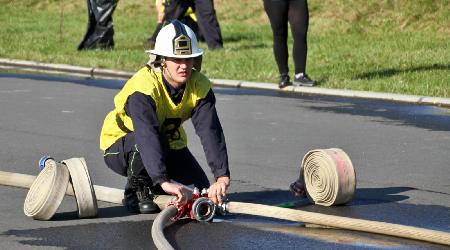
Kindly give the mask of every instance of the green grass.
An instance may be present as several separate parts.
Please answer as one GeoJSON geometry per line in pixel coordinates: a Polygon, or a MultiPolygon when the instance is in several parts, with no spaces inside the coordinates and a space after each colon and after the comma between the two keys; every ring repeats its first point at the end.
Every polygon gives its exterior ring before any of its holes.
{"type": "MultiPolygon", "coordinates": [[[[310,22],[308,37],[309,52],[307,70],[310,76],[319,81],[319,87],[362,90],[443,97],[450,97],[450,1],[414,0],[324,0],[309,2],[310,22]]],[[[144,1],[130,0],[120,2],[114,14],[116,48],[111,51],[75,51],[83,36],[87,25],[86,1],[50,0],[18,0],[12,1],[0,0],[0,57],[56,63],[134,71],[146,63],[147,57],[143,52],[146,48],[145,41],[154,29],[156,19],[153,0],[144,1]]],[[[272,51],[272,33],[260,0],[242,0],[236,1],[216,0],[215,4],[224,37],[225,50],[209,51],[203,42],[199,45],[206,50],[202,71],[211,78],[234,79],[275,83],[279,77],[272,51]]],[[[295,68],[291,58],[290,69],[295,68]]]]}

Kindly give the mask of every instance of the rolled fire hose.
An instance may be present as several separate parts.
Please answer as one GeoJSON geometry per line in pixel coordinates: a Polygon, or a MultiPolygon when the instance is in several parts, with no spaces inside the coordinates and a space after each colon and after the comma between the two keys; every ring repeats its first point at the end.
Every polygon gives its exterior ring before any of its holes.
{"type": "Polygon", "coordinates": [[[48,161],[47,165],[39,174],[36,179],[32,184],[24,202],[24,211],[25,215],[37,220],[48,220],[52,217],[63,200],[69,181],[69,170],[65,165],[54,161],[48,161]]]}
{"type": "Polygon", "coordinates": [[[336,148],[331,148],[329,149],[317,149],[309,151],[303,158],[300,173],[299,179],[304,181],[307,195],[310,201],[318,205],[328,206],[344,204],[352,200],[356,187],[356,179],[353,165],[349,157],[342,149],[336,148]]]}
{"type": "Polygon", "coordinates": [[[72,159],[63,160],[62,163],[67,166],[70,174],[70,178],[74,191],[78,209],[79,217],[84,218],[96,217],[98,208],[97,201],[93,187],[88,169],[84,158],[70,158],[72,159]]]}
{"type": "Polygon", "coordinates": [[[97,202],[88,170],[84,158],[73,158],[65,160],[60,163],[45,155],[40,161],[40,165],[41,171],[31,186],[24,203],[24,214],[37,220],[49,220],[54,214],[62,201],[70,182],[77,203],[79,216],[81,218],[95,217],[97,214],[97,202]]]}

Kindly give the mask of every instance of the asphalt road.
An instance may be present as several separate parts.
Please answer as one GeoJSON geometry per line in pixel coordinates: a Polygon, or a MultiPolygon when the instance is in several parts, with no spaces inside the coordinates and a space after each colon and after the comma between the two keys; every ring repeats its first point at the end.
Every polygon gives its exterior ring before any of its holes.
{"type": "MultiPolygon", "coordinates": [[[[450,232],[450,110],[432,106],[420,106],[369,100],[286,94],[281,92],[241,89],[215,88],[217,107],[227,141],[232,177],[229,200],[275,205],[292,201],[296,202],[296,209],[414,226],[450,232]],[[357,190],[353,201],[346,206],[324,207],[310,205],[307,200],[296,199],[288,191],[288,185],[299,176],[299,164],[304,154],[311,149],[341,147],[352,159],[357,175],[357,190]]],[[[98,135],[104,116],[113,107],[112,98],[124,81],[78,79],[40,75],[20,75],[1,73],[0,81],[0,170],[34,175],[38,174],[37,161],[44,154],[49,154],[60,160],[85,156],[94,184],[123,189],[125,179],[108,170],[103,162],[102,153],[98,148],[98,135]]],[[[0,233],[1,249],[148,249],[155,248],[149,234],[154,215],[130,215],[119,205],[100,202],[98,219],[77,219],[76,204],[72,197],[66,197],[52,221],[35,221],[23,215],[23,203],[28,190],[0,185],[0,233]]],[[[333,229],[306,229],[302,224],[266,218],[233,214],[218,218],[212,223],[200,223],[183,220],[166,229],[167,238],[177,247],[183,249],[360,249],[371,248],[439,249],[443,246],[391,237],[333,229]]],[[[209,175],[201,144],[187,121],[186,126],[190,140],[189,147],[209,175]]]]}

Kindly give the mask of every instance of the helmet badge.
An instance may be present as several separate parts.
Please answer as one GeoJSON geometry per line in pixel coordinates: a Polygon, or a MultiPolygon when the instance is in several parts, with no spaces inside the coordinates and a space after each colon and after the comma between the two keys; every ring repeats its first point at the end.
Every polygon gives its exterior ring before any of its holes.
{"type": "Polygon", "coordinates": [[[184,35],[180,35],[180,36],[174,38],[173,41],[174,54],[177,55],[188,55],[192,54],[191,45],[191,41],[189,37],[184,35]]]}
{"type": "Polygon", "coordinates": [[[175,20],[171,22],[174,25],[175,29],[175,36],[173,40],[173,54],[178,55],[188,55],[192,54],[191,40],[186,31],[184,27],[178,20],[175,20]]]}

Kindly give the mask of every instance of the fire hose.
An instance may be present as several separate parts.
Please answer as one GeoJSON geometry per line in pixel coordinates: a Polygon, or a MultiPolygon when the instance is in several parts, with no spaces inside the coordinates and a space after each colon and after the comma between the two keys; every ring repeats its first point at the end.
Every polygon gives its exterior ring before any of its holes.
{"type": "MultiPolygon", "coordinates": [[[[356,219],[278,207],[257,204],[229,201],[217,207],[208,200],[204,192],[194,191],[186,205],[182,206],[172,203],[173,197],[163,195],[155,197],[154,202],[163,210],[157,217],[153,223],[152,234],[155,245],[160,249],[172,249],[171,245],[165,238],[163,232],[164,227],[172,220],[187,216],[202,221],[208,221],[212,219],[216,211],[261,216],[338,228],[374,233],[430,242],[450,246],[450,233],[439,231],[383,222],[371,221],[360,219],[356,219]]],[[[331,162],[327,157],[335,157],[322,155],[325,151],[328,154],[343,155],[338,149],[329,151],[323,150],[312,150],[303,158],[300,178],[304,178],[308,196],[310,200],[317,204],[319,202],[314,195],[314,191],[310,193],[311,185],[316,185],[319,193],[327,193],[322,186],[330,185],[337,189],[336,193],[331,195],[333,202],[341,202],[348,199],[346,192],[352,188],[343,188],[338,178],[352,180],[341,173],[349,172],[347,167],[337,171],[336,178],[327,185],[327,181],[321,179],[324,170],[320,170],[319,165],[325,165],[331,162]],[[313,172],[305,168],[308,164],[313,166],[313,172]],[[308,171],[310,171],[313,181],[308,181],[308,171]],[[315,161],[314,158],[320,159],[315,161]]],[[[42,171],[37,177],[28,175],[0,171],[0,184],[5,185],[26,188],[31,188],[37,181],[40,175],[47,175],[46,178],[55,179],[53,175],[46,174],[42,171]]],[[[124,190],[94,185],[88,179],[97,200],[121,204],[124,190]]],[[[63,195],[66,194],[76,196],[74,179],[71,177],[71,182],[61,186],[63,195]]],[[[334,165],[339,166],[348,165],[348,159],[334,165]]],[[[65,160],[65,164],[55,164],[62,168],[66,167],[69,161],[65,160]]],[[[63,179],[67,179],[66,174],[62,174],[63,179]]],[[[354,173],[353,166],[350,171],[354,173]]],[[[85,192],[89,189],[84,188],[85,192]]]]}
{"type": "Polygon", "coordinates": [[[151,231],[153,242],[158,249],[170,250],[174,249],[164,235],[164,228],[172,222],[178,220],[184,216],[188,216],[192,219],[202,222],[207,222],[212,220],[216,212],[225,213],[210,200],[207,197],[207,192],[205,189],[200,193],[198,189],[194,188],[189,194],[189,198],[186,204],[181,205],[174,202],[169,202],[166,207],[158,214],[153,223],[151,231]]]}
{"type": "Polygon", "coordinates": [[[316,204],[326,206],[345,204],[352,200],[356,187],[356,177],[352,162],[349,157],[342,149],[336,148],[331,148],[329,149],[317,149],[309,151],[303,158],[300,168],[299,182],[305,184],[306,193],[309,199],[316,204]]]}
{"type": "MultiPolygon", "coordinates": [[[[350,218],[316,213],[264,205],[239,202],[229,202],[224,204],[226,212],[233,213],[254,215],[314,224],[352,230],[381,234],[441,244],[450,246],[450,233],[420,228],[389,223],[350,218]]],[[[0,184],[10,186],[25,188],[29,188],[36,177],[29,175],[0,171],[0,184]]],[[[165,202],[173,198],[170,196],[160,196],[155,198],[155,203],[162,208],[164,213],[158,216],[158,221],[155,220],[155,229],[152,229],[152,234],[161,236],[161,233],[153,233],[157,231],[161,232],[168,220],[178,213],[178,209],[174,206],[165,212],[165,202]]],[[[94,188],[98,200],[112,203],[121,204],[121,200],[123,196],[123,190],[95,185],[94,188]]],[[[68,191],[65,193],[73,196],[74,192],[68,191]]],[[[159,242],[168,240],[161,240],[159,236],[159,242]]],[[[71,190],[69,186],[66,190],[71,190]]]]}
{"type": "Polygon", "coordinates": [[[177,207],[175,206],[169,206],[161,211],[158,215],[153,222],[151,230],[151,233],[153,241],[156,247],[161,250],[165,250],[174,249],[166,238],[164,234],[164,228],[170,223],[172,218],[178,213],[177,207]]]}

